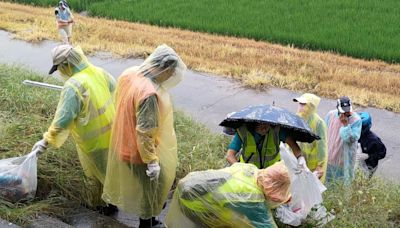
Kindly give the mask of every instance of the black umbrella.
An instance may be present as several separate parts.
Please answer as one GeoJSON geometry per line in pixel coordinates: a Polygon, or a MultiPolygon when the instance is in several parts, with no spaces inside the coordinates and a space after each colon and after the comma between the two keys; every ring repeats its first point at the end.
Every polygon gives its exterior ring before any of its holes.
{"type": "Polygon", "coordinates": [[[301,118],[295,114],[285,109],[279,107],[268,105],[259,105],[255,106],[249,106],[240,111],[231,113],[220,123],[220,126],[232,128],[236,129],[246,123],[268,123],[274,126],[279,126],[287,131],[287,135],[293,138],[295,141],[306,142],[310,143],[316,140],[320,139],[320,137],[313,133],[308,124],[301,118]]]}

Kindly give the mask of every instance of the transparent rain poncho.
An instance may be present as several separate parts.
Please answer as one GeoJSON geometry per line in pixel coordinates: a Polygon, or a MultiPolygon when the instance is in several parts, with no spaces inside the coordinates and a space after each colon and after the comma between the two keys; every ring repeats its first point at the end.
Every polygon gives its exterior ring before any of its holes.
{"type": "Polygon", "coordinates": [[[94,177],[102,183],[104,182],[111,129],[111,125],[114,117],[115,111],[113,104],[113,95],[115,88],[115,80],[111,75],[102,69],[92,65],[89,63],[80,48],[73,48],[65,61],[57,66],[66,81],[61,92],[60,98],[53,122],[46,133],[44,133],[44,139],[51,145],[57,148],[61,147],[71,133],[75,141],[80,161],[86,175],[90,177],[94,177]]]}
{"type": "Polygon", "coordinates": [[[320,98],[313,94],[305,93],[301,97],[307,101],[302,110],[297,113],[300,116],[307,122],[313,132],[321,138],[310,143],[299,143],[299,145],[306,158],[308,168],[312,171],[317,170],[324,173],[320,179],[324,183],[326,175],[327,163],[328,156],[327,151],[327,129],[326,124],[322,118],[317,114],[317,109],[320,102],[320,98]]]}
{"type": "Polygon", "coordinates": [[[276,227],[269,205],[274,205],[276,206],[285,202],[290,198],[289,190],[290,184],[289,176],[286,168],[283,163],[279,162],[263,170],[260,170],[252,164],[244,163],[236,163],[229,167],[218,170],[211,170],[194,172],[190,173],[184,178],[180,180],[176,189],[167,215],[165,224],[169,227],[173,228],[186,227],[184,228],[201,227],[276,227]]]}
{"type": "Polygon", "coordinates": [[[125,212],[139,215],[143,219],[157,216],[161,211],[174,180],[178,161],[176,136],[173,125],[173,110],[171,101],[167,90],[175,85],[182,79],[186,66],[172,48],[162,44],[147,58],[141,66],[128,69],[119,77],[116,98],[116,115],[112,131],[111,144],[108,162],[107,175],[104,188],[103,199],[107,202],[117,206],[125,212]],[[147,164],[155,161],[159,162],[161,169],[158,180],[151,181],[146,174],[147,164]]]}
{"type": "Polygon", "coordinates": [[[355,163],[355,159],[358,141],[360,137],[362,124],[361,119],[357,113],[353,112],[349,118],[349,123],[346,127],[341,123],[338,110],[332,110],[327,115],[325,119],[327,126],[328,160],[326,182],[339,181],[344,181],[345,184],[349,184],[354,179],[355,163]]]}

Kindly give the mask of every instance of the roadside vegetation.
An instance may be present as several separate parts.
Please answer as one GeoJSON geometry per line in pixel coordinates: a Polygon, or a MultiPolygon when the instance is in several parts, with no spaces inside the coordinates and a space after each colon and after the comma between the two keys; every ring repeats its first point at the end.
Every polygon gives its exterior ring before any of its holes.
{"type": "MultiPolygon", "coordinates": [[[[89,207],[98,200],[101,193],[100,189],[85,177],[77,156],[75,145],[71,138],[59,149],[50,148],[38,157],[38,184],[37,197],[31,201],[12,204],[0,199],[0,218],[19,224],[25,224],[39,214],[43,213],[62,218],[75,208],[82,204],[89,207]]],[[[59,92],[45,89],[25,86],[21,82],[26,79],[30,80],[43,81],[50,83],[57,83],[53,78],[44,78],[40,75],[14,66],[0,65],[0,159],[25,155],[29,153],[34,143],[40,139],[52,120],[58,100],[59,92]]],[[[180,112],[175,112],[175,126],[178,142],[179,164],[177,172],[178,179],[184,176],[190,171],[222,167],[224,163],[224,153],[227,146],[227,139],[220,135],[212,135],[205,126],[198,124],[189,117],[180,112]]]]}
{"type": "MultiPolygon", "coordinates": [[[[336,218],[329,223],[328,223],[327,227],[400,227],[400,185],[385,181],[377,177],[374,177],[370,180],[365,179],[359,174],[350,187],[346,187],[338,184],[330,186],[323,196],[324,200],[323,204],[327,209],[335,214],[336,218]]],[[[309,221],[308,228],[316,223],[312,221],[309,221]]]]}
{"type": "MultiPolygon", "coordinates": [[[[198,0],[194,1],[180,0],[137,0],[133,1],[123,0],[98,0],[94,1],[82,0],[70,0],[69,3],[74,10],[79,11],[86,10],[90,15],[169,27],[176,27],[191,30],[261,40],[308,49],[330,51],[354,57],[369,59],[381,59],[388,62],[400,62],[400,43],[398,39],[400,32],[395,22],[400,20],[400,7],[397,0],[376,1],[372,0],[359,0],[353,1],[343,0],[311,1],[307,0],[295,1],[264,0],[260,1],[248,0],[219,0],[198,0]]],[[[17,0],[13,2],[46,6],[55,6],[57,1],[45,0],[17,0]]]]}
{"type": "MultiPolygon", "coordinates": [[[[121,57],[146,57],[159,44],[166,43],[176,50],[191,69],[210,73],[235,79],[252,88],[261,89],[266,89],[271,86],[302,92],[309,92],[317,94],[323,97],[335,99],[340,96],[347,95],[351,97],[353,102],[360,105],[381,108],[391,111],[400,112],[400,64],[389,64],[378,61],[367,61],[340,56],[329,53],[306,51],[252,40],[199,33],[170,28],[163,28],[141,24],[87,17],[77,15],[72,39],[75,45],[81,45],[86,53],[94,53],[100,51],[110,52],[121,57]]],[[[32,42],[39,42],[43,40],[59,40],[52,8],[43,8],[0,2],[0,28],[14,33],[14,37],[32,42]]]]}
{"type": "MultiPolygon", "coordinates": [[[[33,144],[42,137],[42,133],[46,130],[52,119],[58,99],[58,92],[39,88],[30,87],[20,84],[25,79],[55,83],[53,79],[42,76],[15,66],[0,65],[0,159],[23,155],[29,152],[33,144]]],[[[77,157],[75,146],[70,138],[61,149],[49,149],[38,157],[38,184],[37,197],[31,201],[12,204],[0,199],[0,218],[22,225],[27,223],[36,216],[42,213],[62,218],[81,204],[89,205],[100,193],[98,188],[85,178],[77,157]]],[[[328,210],[335,214],[336,218],[329,223],[327,227],[400,227],[400,186],[375,177],[369,181],[358,176],[355,182],[348,188],[338,185],[331,186],[328,191],[324,193],[324,204],[328,210]]],[[[199,124],[180,112],[175,112],[175,126],[178,142],[179,164],[176,178],[181,178],[191,171],[222,168],[225,164],[224,157],[228,139],[220,135],[210,133],[205,126],[199,124]]],[[[309,221],[303,226],[308,227],[315,225],[314,221],[309,221]]]]}

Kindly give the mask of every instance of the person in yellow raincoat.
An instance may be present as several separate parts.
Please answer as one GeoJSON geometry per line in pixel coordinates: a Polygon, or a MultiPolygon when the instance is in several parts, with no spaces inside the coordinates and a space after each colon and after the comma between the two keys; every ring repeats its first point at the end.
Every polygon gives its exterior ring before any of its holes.
{"type": "MultiPolygon", "coordinates": [[[[115,113],[115,109],[113,103],[113,95],[116,83],[114,78],[106,71],[89,63],[82,50],[78,47],[73,47],[70,45],[59,45],[52,50],[53,66],[48,74],[51,74],[57,70],[65,81],[55,115],[51,125],[43,136],[43,139],[36,143],[33,148],[42,151],[46,149],[48,144],[56,148],[61,147],[67,139],[70,133],[75,141],[79,159],[84,171],[87,176],[98,181],[102,184],[104,183],[111,131],[111,126],[115,113]]],[[[100,197],[98,203],[101,204],[100,197]]]]}
{"type": "Polygon", "coordinates": [[[311,143],[300,143],[300,149],[304,152],[308,168],[324,183],[326,174],[327,166],[328,153],[327,152],[327,127],[325,122],[317,113],[317,109],[321,99],[317,96],[313,94],[309,93],[305,93],[299,97],[293,99],[294,102],[298,102],[298,110],[297,114],[305,120],[308,124],[314,133],[320,137],[320,140],[316,140],[311,143]]]}
{"type": "Polygon", "coordinates": [[[173,122],[173,109],[168,90],[176,85],[182,80],[186,66],[173,49],[164,44],[160,46],[138,67],[133,67],[124,71],[118,80],[116,96],[116,115],[112,131],[110,151],[108,161],[107,174],[103,191],[103,199],[107,202],[115,205],[125,212],[140,215],[140,227],[149,227],[161,223],[154,218],[159,215],[167,198],[168,193],[174,181],[178,161],[177,154],[177,145],[173,122]]]}
{"type": "Polygon", "coordinates": [[[287,168],[283,162],[277,162],[265,169],[258,169],[255,165],[247,163],[235,163],[231,166],[223,169],[193,172],[189,174],[179,182],[170,206],[166,219],[166,225],[172,228],[219,227],[255,227],[260,228],[273,227],[277,227],[270,209],[276,208],[281,204],[290,200],[290,180],[287,168]]]}

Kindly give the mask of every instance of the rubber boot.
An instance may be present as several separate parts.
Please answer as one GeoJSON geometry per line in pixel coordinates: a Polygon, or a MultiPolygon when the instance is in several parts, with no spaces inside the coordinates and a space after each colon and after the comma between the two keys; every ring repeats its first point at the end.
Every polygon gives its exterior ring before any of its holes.
{"type": "Polygon", "coordinates": [[[151,222],[152,220],[152,225],[153,227],[159,225],[163,224],[162,223],[162,222],[158,220],[154,217],[152,217],[151,222]]]}
{"type": "Polygon", "coordinates": [[[99,213],[107,216],[111,216],[117,213],[118,212],[118,208],[115,205],[109,204],[106,206],[99,207],[96,209],[100,212],[99,213]]]}
{"type": "Polygon", "coordinates": [[[145,219],[139,218],[140,222],[139,224],[139,228],[151,228],[152,226],[152,219],[145,219]]]}
{"type": "Polygon", "coordinates": [[[139,218],[140,220],[139,228],[150,228],[155,226],[159,226],[162,225],[162,222],[161,222],[154,217],[150,218],[152,219],[143,219],[139,218]]]}

